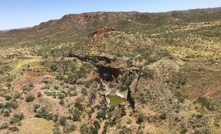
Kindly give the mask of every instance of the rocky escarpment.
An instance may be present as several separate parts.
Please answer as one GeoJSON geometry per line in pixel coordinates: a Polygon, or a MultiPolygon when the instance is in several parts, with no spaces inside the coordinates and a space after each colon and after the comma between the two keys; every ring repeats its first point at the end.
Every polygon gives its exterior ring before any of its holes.
{"type": "Polygon", "coordinates": [[[95,37],[100,34],[103,34],[107,32],[114,31],[120,31],[112,27],[106,27],[101,29],[100,29],[93,32],[90,36],[91,37],[95,37]]]}
{"type": "MultiPolygon", "coordinates": [[[[116,86],[114,87],[115,88],[119,91],[127,92],[126,93],[127,99],[130,104],[132,109],[135,109],[135,101],[133,95],[132,97],[130,86],[131,84],[137,76],[140,77],[138,74],[141,70],[136,70],[136,72],[132,66],[131,69],[127,67],[119,67],[115,64],[116,60],[114,60],[105,56],[99,56],[85,55],[81,55],[70,53],[69,53],[64,56],[70,57],[74,57],[84,62],[88,62],[95,66],[99,75],[99,79],[101,85],[106,85],[104,91],[108,91],[112,89],[113,89],[113,87],[110,87],[111,83],[115,83],[116,86]],[[129,78],[129,80],[126,79],[129,78]]],[[[138,83],[140,78],[138,78],[137,83],[138,83]]],[[[121,62],[126,62],[122,60],[121,60],[121,62]]]]}

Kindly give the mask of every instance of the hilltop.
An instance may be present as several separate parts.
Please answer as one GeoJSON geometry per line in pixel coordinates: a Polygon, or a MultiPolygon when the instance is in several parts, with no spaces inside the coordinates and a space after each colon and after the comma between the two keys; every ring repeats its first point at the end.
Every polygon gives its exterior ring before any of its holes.
{"type": "Polygon", "coordinates": [[[118,12],[97,12],[65,15],[61,19],[44,22],[31,28],[17,29],[6,31],[0,31],[0,133],[57,133],[80,133],[84,134],[91,133],[140,133],[212,133],[219,133],[221,122],[220,88],[221,82],[221,47],[221,8],[213,8],[211,9],[201,9],[160,13],[118,12]]]}

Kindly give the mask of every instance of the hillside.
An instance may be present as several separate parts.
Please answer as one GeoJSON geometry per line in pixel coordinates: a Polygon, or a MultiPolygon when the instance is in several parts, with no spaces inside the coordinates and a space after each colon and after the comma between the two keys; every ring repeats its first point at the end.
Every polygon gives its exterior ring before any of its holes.
{"type": "Polygon", "coordinates": [[[116,12],[97,12],[66,15],[60,19],[44,22],[36,26],[29,28],[0,31],[0,133],[43,133],[52,133],[56,134],[63,133],[79,133],[84,134],[93,133],[128,134],[157,133],[173,134],[180,133],[193,134],[204,133],[219,134],[221,130],[221,91],[221,31],[221,8],[214,8],[210,9],[200,9],[184,11],[174,11],[162,13],[116,12]]]}

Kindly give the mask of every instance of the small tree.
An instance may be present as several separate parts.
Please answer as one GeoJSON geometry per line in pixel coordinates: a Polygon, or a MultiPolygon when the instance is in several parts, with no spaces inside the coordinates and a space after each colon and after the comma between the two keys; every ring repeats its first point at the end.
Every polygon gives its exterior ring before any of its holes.
{"type": "Polygon", "coordinates": [[[83,95],[87,95],[87,89],[86,88],[82,88],[81,92],[83,95]]]}
{"type": "Polygon", "coordinates": [[[105,112],[98,112],[96,118],[98,119],[103,118],[101,119],[106,119],[106,116],[105,112]]]}
{"type": "Polygon", "coordinates": [[[53,129],[53,134],[61,134],[61,131],[59,127],[57,127],[53,129]]]}
{"type": "Polygon", "coordinates": [[[31,102],[35,100],[35,96],[31,95],[26,98],[26,102],[31,102]]]}
{"type": "Polygon", "coordinates": [[[67,118],[63,116],[59,118],[59,123],[63,126],[65,126],[67,118]]]}
{"type": "Polygon", "coordinates": [[[68,125],[64,127],[64,133],[68,133],[67,134],[71,132],[75,131],[77,126],[73,124],[69,125],[68,125]]]}
{"type": "Polygon", "coordinates": [[[5,96],[6,101],[7,100],[11,100],[11,96],[5,96]]]}
{"type": "Polygon", "coordinates": [[[8,109],[4,109],[3,114],[3,116],[7,116],[6,117],[10,116],[10,110],[8,109]]]}
{"type": "Polygon", "coordinates": [[[11,103],[11,107],[14,109],[15,109],[19,106],[17,101],[15,101],[11,103]]]}
{"type": "Polygon", "coordinates": [[[96,119],[93,123],[94,127],[98,129],[100,129],[101,126],[100,125],[98,121],[96,119]]]}
{"type": "Polygon", "coordinates": [[[64,99],[65,98],[65,94],[63,93],[58,93],[58,98],[60,99],[64,99]]]}
{"type": "Polygon", "coordinates": [[[77,108],[75,108],[72,114],[73,116],[73,121],[79,121],[80,119],[80,117],[82,113],[82,111],[77,108]]]}
{"type": "Polygon", "coordinates": [[[166,112],[162,112],[159,117],[161,118],[159,119],[165,120],[167,116],[167,113],[166,112]]]}
{"type": "Polygon", "coordinates": [[[20,118],[19,118],[15,116],[11,118],[10,123],[11,124],[15,124],[19,122],[20,122],[20,118]]]}
{"type": "Polygon", "coordinates": [[[5,129],[9,127],[9,126],[8,122],[3,122],[0,127],[0,131],[1,129],[5,129]]]}
{"type": "Polygon", "coordinates": [[[57,69],[57,66],[55,65],[51,65],[51,67],[50,67],[53,72],[54,70],[54,73],[57,69]]]}
{"type": "Polygon", "coordinates": [[[142,113],[140,113],[138,117],[136,122],[139,124],[143,122],[144,120],[144,114],[142,113]]]}

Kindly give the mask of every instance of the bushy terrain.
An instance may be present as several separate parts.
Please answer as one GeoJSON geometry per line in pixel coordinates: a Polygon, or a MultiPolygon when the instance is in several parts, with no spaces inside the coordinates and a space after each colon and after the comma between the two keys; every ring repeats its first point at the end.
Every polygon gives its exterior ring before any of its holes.
{"type": "Polygon", "coordinates": [[[101,134],[109,133],[130,134],[157,133],[174,134],[178,133],[209,134],[219,134],[221,130],[221,61],[221,7],[212,9],[206,9],[182,11],[176,11],[161,13],[117,12],[100,12],[66,15],[58,20],[51,20],[28,29],[18,29],[0,32],[0,133],[19,133],[23,134],[38,133],[51,133],[58,134],[62,133],[101,134]],[[107,102],[106,91],[115,90],[126,96],[127,101],[114,106],[107,102]]]}

